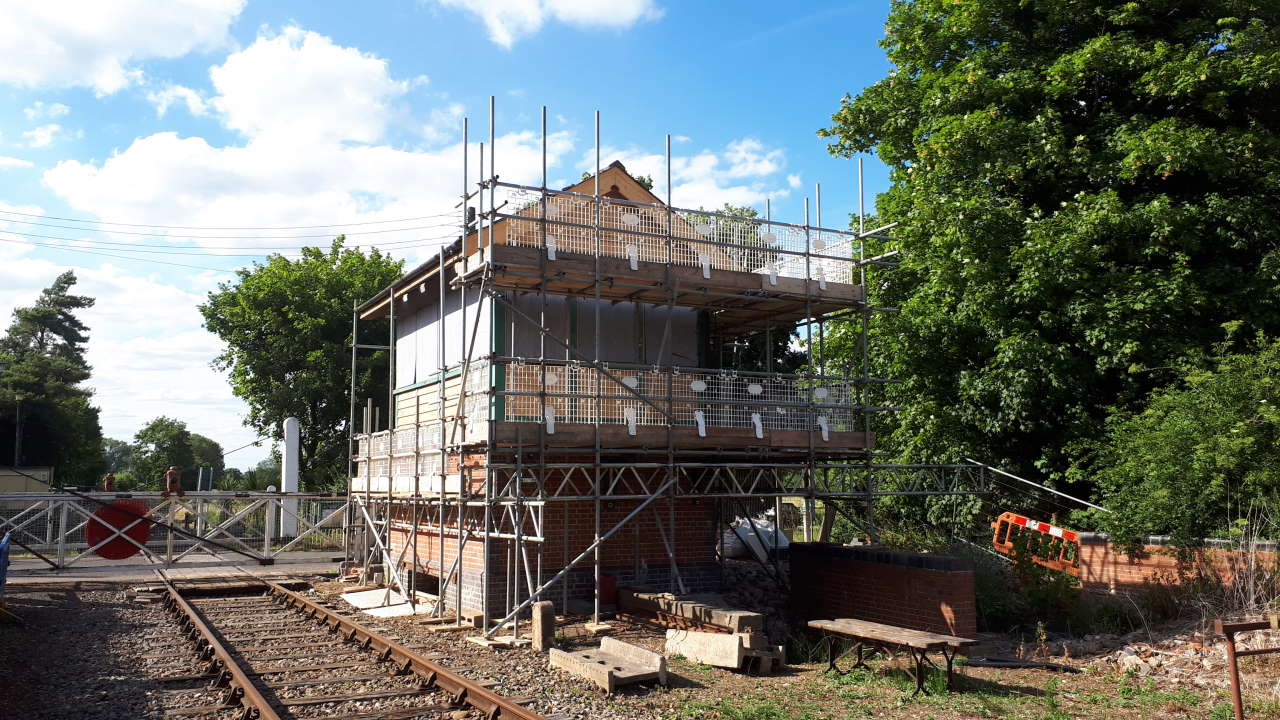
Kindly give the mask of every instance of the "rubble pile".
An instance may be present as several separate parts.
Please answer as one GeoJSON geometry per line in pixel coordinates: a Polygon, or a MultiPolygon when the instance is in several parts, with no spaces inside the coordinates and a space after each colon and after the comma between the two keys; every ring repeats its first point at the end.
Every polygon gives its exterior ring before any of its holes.
{"type": "MultiPolygon", "coordinates": [[[[1090,636],[1104,639],[1115,638],[1116,642],[1102,642],[1101,653],[1088,660],[1088,664],[1108,672],[1130,673],[1139,677],[1157,677],[1172,684],[1204,688],[1224,688],[1229,685],[1225,640],[1202,632],[1189,632],[1151,639],[1144,633],[1134,633],[1118,638],[1114,636],[1090,636]]],[[[1280,697],[1280,684],[1275,669],[1280,667],[1280,655],[1261,657],[1251,662],[1270,669],[1252,671],[1242,664],[1242,682],[1246,688],[1270,690],[1280,697]]],[[[1276,646],[1280,639],[1272,633],[1256,632],[1237,635],[1237,649],[1241,650],[1276,646]]]]}
{"type": "MultiPolygon", "coordinates": [[[[724,563],[723,586],[722,594],[728,606],[763,614],[766,619],[765,629],[767,637],[776,642],[781,642],[787,638],[789,630],[787,609],[788,597],[779,587],[773,576],[758,563],[752,560],[725,559],[724,563]]],[[[782,571],[786,572],[786,559],[781,561],[782,571]]]]}

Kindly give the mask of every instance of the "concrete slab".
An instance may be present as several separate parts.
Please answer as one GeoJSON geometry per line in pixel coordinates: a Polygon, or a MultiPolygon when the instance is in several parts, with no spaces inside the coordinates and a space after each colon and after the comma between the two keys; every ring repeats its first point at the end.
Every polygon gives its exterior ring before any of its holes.
{"type": "Polygon", "coordinates": [[[399,592],[383,589],[376,589],[341,594],[341,598],[365,614],[375,617],[399,617],[428,614],[434,611],[436,598],[419,592],[416,607],[409,604],[399,592]]]}
{"type": "Polygon", "coordinates": [[[668,655],[680,655],[693,661],[735,670],[768,674],[781,667],[785,660],[785,647],[780,645],[770,645],[766,636],[759,633],[740,633],[730,634],[669,629],[667,633],[665,650],[668,655]]]}
{"type": "Polygon", "coordinates": [[[604,637],[599,648],[575,652],[568,652],[553,648],[549,652],[549,660],[551,668],[559,668],[589,680],[608,693],[612,693],[620,685],[649,681],[656,681],[664,686],[667,682],[666,659],[660,654],[624,642],[611,637],[604,637]]]}
{"type": "Polygon", "coordinates": [[[631,610],[660,615],[665,614],[707,625],[720,626],[733,633],[764,632],[764,614],[724,607],[722,599],[715,595],[679,596],[668,593],[647,592],[632,588],[619,588],[618,594],[619,607],[625,610],[631,610]]]}

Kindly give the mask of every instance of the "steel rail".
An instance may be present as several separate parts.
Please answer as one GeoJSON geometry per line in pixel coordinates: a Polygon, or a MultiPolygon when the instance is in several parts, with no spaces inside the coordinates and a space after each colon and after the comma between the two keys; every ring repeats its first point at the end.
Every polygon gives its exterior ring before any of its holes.
{"type": "Polygon", "coordinates": [[[165,600],[166,607],[178,617],[188,638],[195,641],[202,659],[208,659],[210,672],[216,675],[216,684],[230,686],[223,700],[224,705],[242,705],[243,711],[240,716],[241,720],[281,720],[279,715],[251,681],[248,674],[230,654],[204,620],[196,608],[189,603],[167,576],[157,570],[157,574],[165,586],[168,593],[165,600]]]}
{"type": "Polygon", "coordinates": [[[298,609],[311,618],[323,621],[325,626],[345,639],[377,654],[380,659],[393,662],[400,674],[415,673],[427,687],[435,687],[448,694],[455,703],[466,703],[484,714],[490,720],[548,720],[544,716],[486,688],[475,681],[460,675],[387,638],[380,635],[347,618],[341,616],[301,595],[273,582],[261,580],[268,588],[269,595],[283,602],[285,607],[298,609]]]}

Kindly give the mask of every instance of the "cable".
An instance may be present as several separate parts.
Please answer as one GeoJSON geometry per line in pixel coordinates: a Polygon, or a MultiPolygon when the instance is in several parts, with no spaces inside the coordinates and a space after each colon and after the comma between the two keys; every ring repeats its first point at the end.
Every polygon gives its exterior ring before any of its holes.
{"type": "Polygon", "coordinates": [[[353,222],[316,225],[292,226],[190,226],[118,222],[44,215],[8,210],[0,210],[0,213],[88,224],[113,225],[132,227],[165,228],[192,230],[291,230],[314,229],[330,227],[360,226],[404,222],[412,222],[443,217],[456,216],[456,211],[425,216],[387,220],[353,222]]]}
{"type": "MultiPolygon", "coordinates": [[[[6,222],[89,232],[105,232],[135,236],[156,237],[166,237],[196,240],[205,239],[235,240],[280,239],[288,240],[294,239],[333,238],[335,233],[326,233],[280,236],[211,235],[176,235],[168,233],[145,232],[109,229],[105,230],[24,220],[5,219],[6,222]]],[[[343,235],[367,235],[430,229],[445,227],[456,227],[458,223],[443,223],[441,224],[337,233],[343,235]]]]}
{"type": "Polygon", "coordinates": [[[0,242],[8,242],[21,245],[38,245],[66,251],[77,252],[139,262],[145,262],[218,272],[231,272],[226,269],[149,259],[94,251],[35,242],[30,240],[24,241],[13,240],[6,238],[0,238],[0,242]]]}
{"type": "MultiPolygon", "coordinates": [[[[201,246],[172,246],[126,243],[54,236],[5,230],[0,230],[0,235],[6,234],[24,237],[64,241],[74,243],[89,243],[91,247],[106,246],[116,252],[195,256],[202,257],[265,257],[276,254],[292,258],[303,257],[297,252],[308,246],[283,248],[294,252],[289,254],[268,248],[261,248],[273,252],[247,253],[189,252],[185,250],[194,250],[201,246]]],[[[370,248],[394,250],[423,246],[437,245],[454,240],[454,234],[450,234],[399,241],[391,241],[381,244],[369,243],[370,248]]],[[[27,244],[66,250],[81,250],[82,246],[66,246],[54,243],[43,243],[28,239],[27,244]]],[[[250,248],[228,248],[232,249],[252,249],[250,248]]]]}
{"type": "Polygon", "coordinates": [[[263,436],[252,442],[221,454],[225,457],[230,454],[252,446],[259,446],[264,441],[270,438],[263,436]]]}

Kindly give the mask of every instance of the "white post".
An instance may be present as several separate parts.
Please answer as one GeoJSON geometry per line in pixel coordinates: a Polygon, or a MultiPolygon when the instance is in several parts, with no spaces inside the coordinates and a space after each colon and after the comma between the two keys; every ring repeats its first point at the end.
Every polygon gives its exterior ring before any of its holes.
{"type": "MultiPolygon", "coordinates": [[[[283,424],[284,445],[281,466],[281,491],[286,494],[299,492],[299,465],[300,423],[296,417],[288,417],[283,424]]],[[[282,537],[297,537],[298,524],[296,516],[298,509],[298,499],[284,499],[282,503],[280,533],[282,537]]]]}

